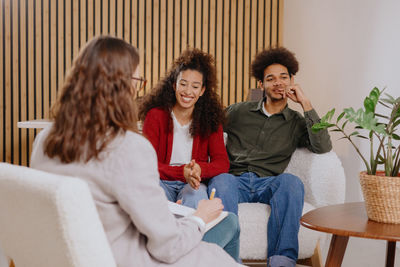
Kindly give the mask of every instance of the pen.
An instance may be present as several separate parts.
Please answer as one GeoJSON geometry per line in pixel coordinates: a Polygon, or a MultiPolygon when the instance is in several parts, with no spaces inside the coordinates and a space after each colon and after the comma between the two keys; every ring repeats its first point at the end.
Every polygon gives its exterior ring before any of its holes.
{"type": "Polygon", "coordinates": [[[208,199],[212,200],[213,200],[213,199],[215,195],[216,189],[214,188],[213,187],[210,195],[210,198],[208,199]]]}

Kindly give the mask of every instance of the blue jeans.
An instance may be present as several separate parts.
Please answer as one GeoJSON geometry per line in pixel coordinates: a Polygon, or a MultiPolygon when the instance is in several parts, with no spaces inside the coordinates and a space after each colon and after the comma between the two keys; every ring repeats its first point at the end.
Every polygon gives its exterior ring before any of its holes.
{"type": "Polygon", "coordinates": [[[176,202],[177,200],[182,199],[182,205],[184,205],[192,208],[197,209],[198,202],[203,199],[208,199],[207,186],[200,182],[200,188],[197,190],[193,189],[189,184],[179,181],[160,180],[160,185],[164,190],[168,200],[172,202],[176,202]]]}
{"type": "Polygon", "coordinates": [[[263,177],[259,177],[254,173],[249,172],[236,176],[229,174],[221,174],[209,180],[208,189],[211,193],[211,188],[216,188],[216,196],[222,199],[224,209],[237,214],[238,210],[238,203],[249,202],[258,202],[270,205],[271,209],[271,213],[268,223],[268,254],[270,265],[283,266],[294,266],[298,256],[298,233],[300,225],[299,223],[302,213],[304,198],[304,186],[300,179],[292,174],[284,173],[277,176],[263,177]]]}
{"type": "Polygon", "coordinates": [[[240,242],[240,228],[237,215],[230,212],[227,217],[215,226],[205,233],[202,240],[211,243],[215,243],[221,247],[238,262],[240,262],[239,254],[240,242]]]}

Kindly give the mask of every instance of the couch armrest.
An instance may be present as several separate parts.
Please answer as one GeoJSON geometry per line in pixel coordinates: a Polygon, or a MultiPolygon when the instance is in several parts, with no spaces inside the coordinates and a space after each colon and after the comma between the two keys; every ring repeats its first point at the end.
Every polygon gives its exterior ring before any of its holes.
{"type": "Polygon", "coordinates": [[[343,167],[335,152],[331,151],[323,154],[315,154],[304,148],[298,148],[293,155],[285,172],[286,172],[296,175],[303,181],[305,190],[305,201],[317,207],[341,203],[343,203],[345,199],[345,176],[343,167]]]}

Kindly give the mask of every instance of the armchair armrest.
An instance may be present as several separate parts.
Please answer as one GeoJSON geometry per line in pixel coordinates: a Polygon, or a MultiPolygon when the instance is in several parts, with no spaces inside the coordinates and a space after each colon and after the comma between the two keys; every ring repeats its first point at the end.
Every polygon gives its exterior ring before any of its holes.
{"type": "Polygon", "coordinates": [[[311,204],[315,207],[319,207],[334,204],[343,203],[345,199],[345,176],[343,167],[335,152],[331,151],[323,154],[315,154],[304,148],[298,148],[293,155],[285,172],[286,172],[296,175],[303,181],[305,190],[305,201],[311,204]]]}

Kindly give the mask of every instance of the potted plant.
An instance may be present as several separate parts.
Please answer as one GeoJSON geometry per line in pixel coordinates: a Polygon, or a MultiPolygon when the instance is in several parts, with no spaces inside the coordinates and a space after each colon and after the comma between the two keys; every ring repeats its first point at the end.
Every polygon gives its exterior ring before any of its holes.
{"type": "Polygon", "coordinates": [[[388,94],[383,95],[383,91],[375,87],[365,99],[363,107],[356,111],[352,108],[345,108],[342,113],[333,121],[335,109],[330,110],[320,121],[312,126],[312,131],[317,132],[321,130],[330,128],[331,131],[340,133],[344,136],[340,139],[347,139],[355,149],[365,165],[366,171],[360,173],[360,183],[362,188],[368,216],[371,220],[388,223],[400,223],[400,179],[399,175],[400,161],[400,146],[399,142],[400,138],[398,128],[400,124],[400,97],[395,98],[388,94]],[[361,138],[369,141],[369,155],[363,155],[353,140],[356,138],[361,138]],[[383,109],[387,111],[382,114],[378,113],[376,109],[379,104],[383,109]],[[349,123],[355,126],[350,132],[348,123],[349,123]],[[377,170],[382,166],[382,170],[377,170]]]}

